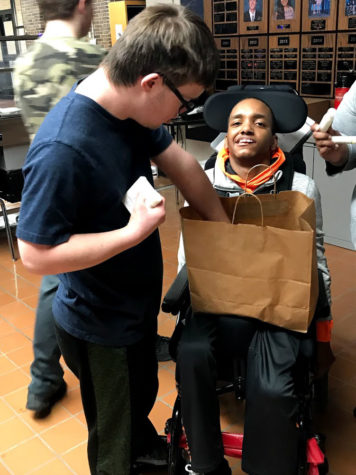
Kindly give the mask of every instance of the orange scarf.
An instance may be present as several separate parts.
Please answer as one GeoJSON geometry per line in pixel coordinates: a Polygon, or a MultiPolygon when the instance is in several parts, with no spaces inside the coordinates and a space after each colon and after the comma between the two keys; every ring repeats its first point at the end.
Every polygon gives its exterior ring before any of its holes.
{"type": "Polygon", "coordinates": [[[230,158],[228,150],[223,147],[219,152],[217,158],[219,167],[225,175],[235,182],[244,190],[249,193],[253,193],[257,187],[266,182],[274,175],[279,168],[285,161],[285,156],[282,150],[278,148],[271,158],[271,163],[269,167],[265,169],[257,175],[247,181],[247,187],[246,184],[246,180],[243,179],[236,174],[232,174],[226,171],[226,162],[230,158]]]}

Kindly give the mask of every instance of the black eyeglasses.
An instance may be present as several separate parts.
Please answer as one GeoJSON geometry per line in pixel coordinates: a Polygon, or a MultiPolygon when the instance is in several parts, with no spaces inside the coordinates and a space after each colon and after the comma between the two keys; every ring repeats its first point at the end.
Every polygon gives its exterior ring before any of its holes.
{"type": "Polygon", "coordinates": [[[178,98],[182,105],[180,107],[178,111],[179,115],[185,114],[192,111],[194,109],[195,109],[196,105],[194,100],[188,100],[190,101],[185,100],[181,93],[179,91],[174,85],[167,77],[162,74],[161,73],[162,79],[163,77],[164,82],[167,86],[175,95],[178,98]]]}

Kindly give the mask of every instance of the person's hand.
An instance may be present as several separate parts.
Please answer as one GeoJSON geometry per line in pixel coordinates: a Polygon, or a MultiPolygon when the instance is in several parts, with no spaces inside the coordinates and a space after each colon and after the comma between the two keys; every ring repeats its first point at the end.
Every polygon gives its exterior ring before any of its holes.
{"type": "Polygon", "coordinates": [[[165,221],[165,200],[163,197],[161,202],[152,208],[141,193],[138,196],[128,224],[128,228],[133,234],[137,240],[137,243],[142,242],[147,237],[161,224],[165,221]]]}
{"type": "Polygon", "coordinates": [[[316,342],[316,357],[315,366],[314,370],[316,379],[322,378],[329,370],[335,360],[335,356],[334,355],[331,347],[330,342],[316,342]]]}
{"type": "Polygon", "coordinates": [[[348,157],[348,148],[346,144],[336,144],[331,140],[331,136],[336,135],[342,135],[330,127],[327,132],[321,132],[317,130],[319,124],[314,123],[311,128],[313,132],[313,136],[315,140],[316,145],[321,156],[327,161],[336,166],[341,166],[347,161],[348,157]]]}

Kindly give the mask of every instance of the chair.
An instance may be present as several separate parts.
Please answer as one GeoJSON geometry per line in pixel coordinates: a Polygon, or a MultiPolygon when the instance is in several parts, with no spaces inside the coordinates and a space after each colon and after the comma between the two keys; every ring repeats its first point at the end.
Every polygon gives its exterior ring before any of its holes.
{"type": "Polygon", "coordinates": [[[22,170],[10,170],[0,169],[0,199],[1,213],[3,217],[5,230],[13,262],[17,260],[12,234],[11,227],[9,219],[9,215],[19,212],[20,206],[21,194],[23,186],[23,181],[22,170]]]}
{"type": "MultiPolygon", "coordinates": [[[[328,464],[323,452],[324,437],[319,434],[313,434],[311,427],[311,405],[316,388],[311,379],[311,365],[313,349],[310,339],[306,339],[298,361],[295,382],[296,391],[298,395],[299,403],[298,427],[300,428],[300,441],[299,460],[297,470],[298,475],[307,474],[328,474],[328,464]]],[[[170,342],[170,351],[173,359],[176,359],[176,347],[183,328],[183,318],[191,313],[190,304],[189,288],[186,269],[184,265],[162,301],[162,311],[175,315],[179,314],[176,327],[170,342]]],[[[185,438],[181,416],[181,401],[178,387],[178,395],[175,402],[171,418],[166,422],[166,430],[169,456],[168,465],[168,475],[180,475],[185,473],[185,465],[189,464],[187,443],[185,438]]],[[[218,395],[234,391],[236,399],[241,400],[245,397],[245,361],[238,358],[230,363],[230,368],[226,368],[225,362],[220,362],[218,371],[219,375],[226,383],[217,386],[216,390],[218,395]]],[[[241,458],[242,454],[243,435],[224,432],[222,436],[225,455],[241,458]]]]}

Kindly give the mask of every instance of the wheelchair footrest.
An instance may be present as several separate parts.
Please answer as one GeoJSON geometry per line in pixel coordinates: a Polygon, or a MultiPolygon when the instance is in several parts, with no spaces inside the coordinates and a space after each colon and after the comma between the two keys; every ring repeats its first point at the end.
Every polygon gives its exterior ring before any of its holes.
{"type": "Polygon", "coordinates": [[[234,457],[241,458],[242,454],[243,434],[224,432],[222,432],[222,436],[224,451],[224,455],[234,457]]]}
{"type": "Polygon", "coordinates": [[[319,475],[319,470],[318,466],[324,463],[325,457],[315,437],[307,439],[307,453],[308,471],[308,475],[319,475]]]}
{"type": "MultiPolygon", "coordinates": [[[[238,458],[242,457],[243,434],[232,433],[226,432],[222,432],[222,438],[224,450],[225,455],[238,458]]],[[[182,434],[180,440],[179,447],[185,449],[187,448],[187,442],[185,434],[182,434]]],[[[169,439],[167,438],[167,439],[169,443],[169,439]]]]}

